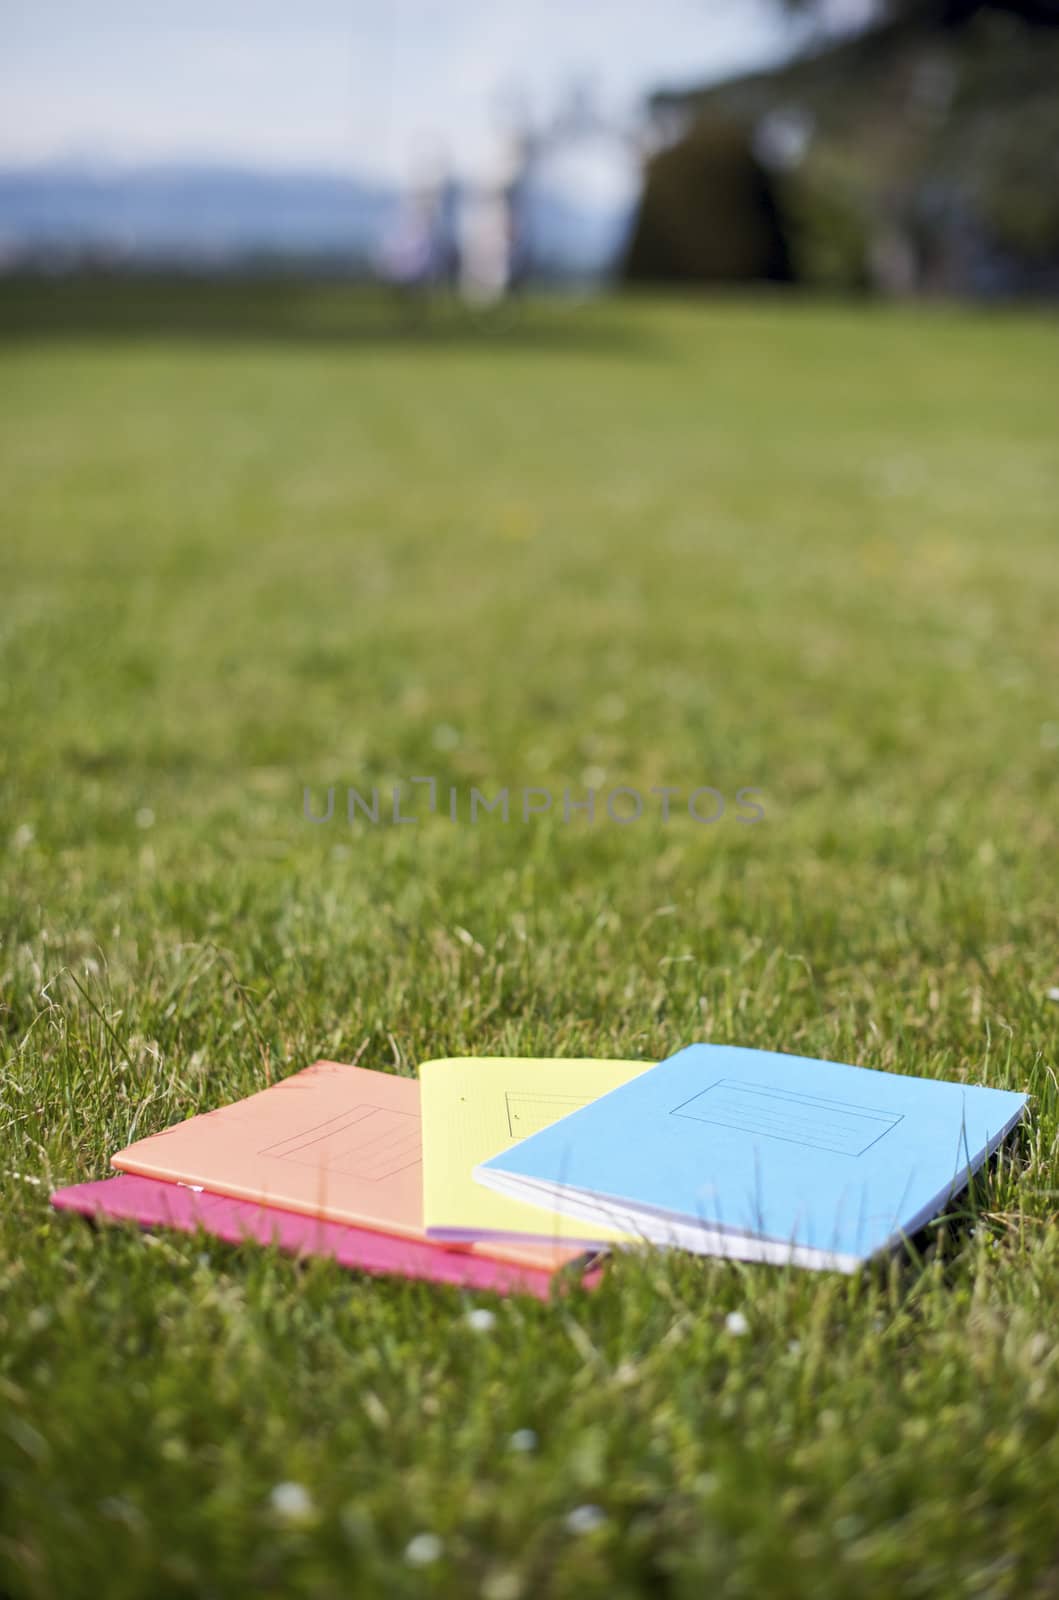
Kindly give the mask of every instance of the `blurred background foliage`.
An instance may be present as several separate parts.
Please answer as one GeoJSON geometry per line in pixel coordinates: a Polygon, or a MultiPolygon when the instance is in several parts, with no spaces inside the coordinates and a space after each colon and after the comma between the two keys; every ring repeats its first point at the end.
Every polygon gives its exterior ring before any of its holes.
{"type": "Polygon", "coordinates": [[[941,293],[987,297],[1055,294],[1059,283],[1059,8],[1015,0],[1005,4],[895,4],[875,28],[773,69],[700,90],[656,93],[651,115],[672,141],[648,164],[642,203],[624,268],[629,277],[765,280],[788,276],[810,287],[839,291],[870,288],[884,294],[941,293]]]}
{"type": "Polygon", "coordinates": [[[643,196],[629,246],[625,271],[630,279],[716,282],[766,280],[787,281],[791,275],[786,228],[780,213],[774,181],[754,155],[750,137],[736,123],[705,114],[696,119],[687,135],[655,156],[648,166],[643,196]]]}

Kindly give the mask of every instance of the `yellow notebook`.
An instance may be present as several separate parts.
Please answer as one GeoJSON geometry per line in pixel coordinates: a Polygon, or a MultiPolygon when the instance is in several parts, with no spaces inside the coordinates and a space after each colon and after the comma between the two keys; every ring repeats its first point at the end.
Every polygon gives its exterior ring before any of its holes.
{"type": "Polygon", "coordinates": [[[419,1066],[423,1149],[423,1219],[427,1235],[440,1241],[491,1240],[590,1244],[628,1242],[634,1237],[605,1224],[589,1223],[504,1196],[477,1183],[471,1175],[477,1165],[646,1071],[654,1063],[587,1059],[550,1059],[483,1057],[428,1061],[419,1066]]]}

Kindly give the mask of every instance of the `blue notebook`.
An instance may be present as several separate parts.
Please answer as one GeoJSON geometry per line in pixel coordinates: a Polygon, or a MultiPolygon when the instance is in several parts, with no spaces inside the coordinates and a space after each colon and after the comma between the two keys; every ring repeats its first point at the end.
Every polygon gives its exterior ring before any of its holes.
{"type": "Polygon", "coordinates": [[[709,1254],[849,1271],[935,1217],[1017,1123],[1027,1102],[1025,1094],[888,1073],[831,1062],[729,1046],[698,1043],[474,1169],[477,1181],[518,1199],[619,1228],[649,1241],[709,1254]]]}

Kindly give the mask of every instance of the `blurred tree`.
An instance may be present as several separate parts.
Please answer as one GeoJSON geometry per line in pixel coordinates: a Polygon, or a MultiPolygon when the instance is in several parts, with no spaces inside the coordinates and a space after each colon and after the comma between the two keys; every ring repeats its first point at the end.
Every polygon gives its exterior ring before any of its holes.
{"type": "Polygon", "coordinates": [[[658,153],[647,165],[643,194],[624,264],[624,274],[629,280],[718,282],[785,281],[792,277],[788,250],[772,180],[755,156],[749,134],[736,124],[709,117],[700,119],[681,140],[658,153]]]}
{"type": "MultiPolygon", "coordinates": [[[[1012,13],[1032,23],[1059,26],[1059,0],[879,0],[878,9],[880,19],[905,19],[943,26],[955,26],[965,22],[979,12],[998,11],[1012,13]]],[[[800,15],[822,13],[828,9],[828,0],[778,0],[784,10],[800,15]]]]}

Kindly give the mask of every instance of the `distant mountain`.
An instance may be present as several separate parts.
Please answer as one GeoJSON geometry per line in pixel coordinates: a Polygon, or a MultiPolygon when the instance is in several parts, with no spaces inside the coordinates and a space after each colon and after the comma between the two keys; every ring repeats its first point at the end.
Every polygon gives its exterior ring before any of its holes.
{"type": "Polygon", "coordinates": [[[0,170],[0,252],[8,261],[35,257],[93,257],[132,264],[153,262],[224,265],[256,256],[334,258],[354,264],[367,262],[396,209],[397,197],[391,190],[354,179],[309,173],[285,174],[213,167],[171,166],[97,172],[59,165],[32,169],[0,170]]]}
{"type": "MultiPolygon", "coordinates": [[[[370,267],[399,213],[402,198],[398,190],[358,179],[309,172],[283,173],[214,167],[172,166],[95,170],[59,164],[32,168],[0,169],[0,267],[37,264],[65,266],[94,262],[127,267],[171,265],[223,270],[252,262],[317,263],[356,273],[370,267]]],[[[606,274],[619,255],[629,221],[628,208],[585,203],[533,183],[527,197],[525,231],[535,272],[554,278],[590,279],[606,274]]]]}

